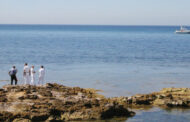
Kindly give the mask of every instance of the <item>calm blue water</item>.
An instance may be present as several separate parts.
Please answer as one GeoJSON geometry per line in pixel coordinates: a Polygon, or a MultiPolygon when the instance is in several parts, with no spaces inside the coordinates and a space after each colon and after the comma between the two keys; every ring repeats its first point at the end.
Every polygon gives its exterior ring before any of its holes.
{"type": "MultiPolygon", "coordinates": [[[[180,27],[172,26],[90,26],[68,25],[0,25],[0,80],[8,80],[9,78],[7,72],[12,65],[16,65],[19,71],[18,76],[21,84],[22,82],[22,73],[23,65],[26,61],[31,65],[35,65],[37,70],[42,63],[46,68],[47,73],[46,78],[46,82],[56,82],[71,86],[89,87],[104,90],[104,94],[108,96],[121,96],[132,95],[138,93],[147,93],[158,90],[164,87],[190,87],[189,78],[190,70],[190,35],[180,35],[174,34],[174,31],[180,27]]],[[[1,84],[7,84],[7,82],[1,82],[1,84]]]]}
{"type": "MultiPolygon", "coordinates": [[[[180,27],[174,26],[96,26],[62,25],[0,25],[0,85],[4,85],[9,83],[9,77],[7,73],[12,65],[16,65],[19,71],[18,76],[20,85],[23,80],[22,75],[23,63],[28,62],[30,66],[35,65],[37,70],[42,63],[46,69],[46,82],[55,82],[70,86],[78,86],[86,88],[94,88],[104,90],[103,94],[107,96],[129,96],[138,93],[148,93],[159,90],[165,87],[190,87],[190,39],[190,35],[180,35],[174,34],[174,31],[180,27]]],[[[142,116],[138,114],[135,118],[129,120],[129,121],[142,120],[146,119],[146,112],[142,116]]],[[[165,116],[162,116],[166,112],[159,109],[156,113],[167,120],[169,115],[175,115],[169,113],[165,116]]],[[[182,120],[185,116],[181,116],[177,119],[182,120]]],[[[179,111],[178,110],[179,115],[184,114],[179,111]]]]}

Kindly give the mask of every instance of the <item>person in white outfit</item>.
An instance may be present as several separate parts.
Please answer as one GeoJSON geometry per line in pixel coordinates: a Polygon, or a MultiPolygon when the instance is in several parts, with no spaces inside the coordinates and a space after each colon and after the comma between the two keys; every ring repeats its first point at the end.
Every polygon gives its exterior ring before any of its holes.
{"type": "Polygon", "coordinates": [[[39,70],[39,85],[43,85],[44,82],[45,72],[44,66],[41,66],[39,70]]]}
{"type": "Polygon", "coordinates": [[[30,80],[30,71],[29,67],[27,63],[25,63],[23,71],[23,76],[25,85],[28,84],[29,84],[30,80]]]}
{"type": "Polygon", "coordinates": [[[30,85],[35,85],[35,73],[36,73],[34,69],[34,66],[32,66],[30,70],[31,77],[31,81],[30,85]]]}

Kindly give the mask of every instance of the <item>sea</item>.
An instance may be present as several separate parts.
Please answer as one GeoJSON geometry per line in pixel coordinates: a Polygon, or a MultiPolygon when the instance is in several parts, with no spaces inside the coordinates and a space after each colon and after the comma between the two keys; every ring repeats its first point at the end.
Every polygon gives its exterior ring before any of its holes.
{"type": "MultiPolygon", "coordinates": [[[[38,70],[42,64],[45,68],[46,73],[45,78],[45,82],[58,83],[67,86],[77,86],[85,88],[94,88],[100,90],[100,93],[107,97],[124,96],[129,96],[141,93],[141,94],[154,92],[169,87],[190,87],[190,34],[174,34],[175,31],[181,27],[177,26],[129,26],[95,25],[0,25],[0,86],[10,84],[8,72],[14,64],[18,70],[18,75],[19,84],[23,84],[23,67],[26,62],[31,66],[34,65],[37,73],[36,76],[36,82],[38,82],[38,70]]],[[[136,116],[127,120],[127,121],[132,122],[164,121],[171,122],[175,121],[183,122],[190,121],[190,110],[186,109],[165,110],[158,108],[150,108],[152,109],[138,111],[136,116]]]]}

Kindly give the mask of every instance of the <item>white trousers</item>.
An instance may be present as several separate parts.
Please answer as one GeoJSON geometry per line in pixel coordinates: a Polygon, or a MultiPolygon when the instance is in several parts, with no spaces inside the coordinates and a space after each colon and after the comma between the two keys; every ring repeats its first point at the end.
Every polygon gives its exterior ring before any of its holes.
{"type": "Polygon", "coordinates": [[[43,85],[44,81],[44,76],[39,76],[39,80],[38,84],[41,85],[43,85]]]}
{"type": "Polygon", "coordinates": [[[28,84],[30,84],[30,77],[28,73],[25,75],[24,76],[24,81],[25,85],[28,84]]]}
{"type": "Polygon", "coordinates": [[[33,75],[31,75],[31,81],[30,85],[35,85],[35,76],[33,75]]]}

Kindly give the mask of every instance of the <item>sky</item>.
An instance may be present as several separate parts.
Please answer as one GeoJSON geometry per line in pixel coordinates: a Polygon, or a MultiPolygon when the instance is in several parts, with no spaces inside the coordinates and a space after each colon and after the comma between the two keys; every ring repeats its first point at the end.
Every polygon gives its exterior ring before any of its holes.
{"type": "Polygon", "coordinates": [[[0,0],[0,24],[71,24],[92,25],[190,25],[190,0],[0,0]]]}

